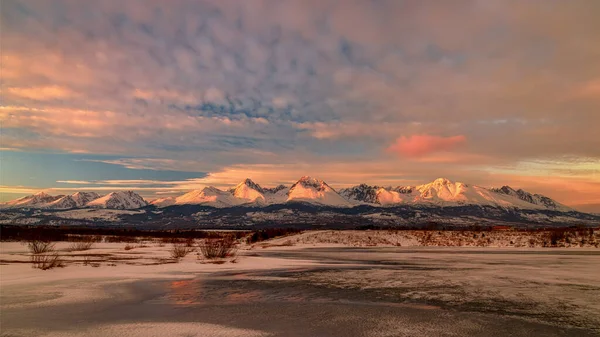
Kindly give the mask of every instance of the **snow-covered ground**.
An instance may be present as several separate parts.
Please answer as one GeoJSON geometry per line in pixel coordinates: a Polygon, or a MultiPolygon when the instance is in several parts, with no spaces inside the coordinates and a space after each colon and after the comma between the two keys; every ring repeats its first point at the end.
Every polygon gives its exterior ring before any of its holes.
{"type": "Polygon", "coordinates": [[[55,251],[59,253],[65,263],[65,267],[42,271],[32,268],[30,263],[30,255],[25,244],[17,242],[0,242],[0,261],[2,268],[0,282],[1,286],[20,285],[31,283],[81,279],[94,279],[113,278],[132,281],[141,279],[172,278],[182,279],[195,277],[200,273],[210,273],[219,271],[242,270],[256,270],[314,265],[314,262],[254,256],[249,249],[242,249],[238,251],[237,257],[223,260],[225,263],[219,264],[203,259],[198,252],[193,252],[176,262],[172,257],[170,251],[173,244],[161,244],[153,240],[134,243],[95,243],[92,249],[84,251],[68,251],[69,242],[59,242],[55,244],[55,251]]]}
{"type": "Polygon", "coordinates": [[[261,246],[319,246],[323,247],[332,246],[370,247],[377,246],[383,247],[387,246],[408,247],[434,246],[449,247],[493,247],[536,248],[553,246],[553,234],[556,247],[581,248],[598,248],[600,244],[600,229],[583,229],[564,232],[563,237],[552,231],[530,231],[510,230],[476,231],[461,230],[453,231],[423,230],[347,230],[343,231],[331,230],[308,231],[296,235],[278,238],[271,241],[257,244],[261,246]]]}
{"type": "MultiPolygon", "coordinates": [[[[0,242],[0,322],[3,336],[274,336],[353,335],[376,336],[532,336],[593,336],[600,333],[600,249],[587,247],[570,248],[486,247],[421,247],[423,238],[399,231],[314,231],[280,238],[252,245],[241,245],[236,256],[213,264],[193,253],[176,262],[170,255],[171,245],[152,240],[141,240],[135,243],[97,243],[88,251],[67,251],[70,243],[60,242],[54,247],[66,262],[65,267],[46,270],[32,269],[26,245],[15,242],[0,242]]],[[[515,240],[511,233],[500,231],[490,236],[499,242],[515,240]]],[[[445,238],[440,234],[426,242],[458,239],[453,235],[445,238]]]]}

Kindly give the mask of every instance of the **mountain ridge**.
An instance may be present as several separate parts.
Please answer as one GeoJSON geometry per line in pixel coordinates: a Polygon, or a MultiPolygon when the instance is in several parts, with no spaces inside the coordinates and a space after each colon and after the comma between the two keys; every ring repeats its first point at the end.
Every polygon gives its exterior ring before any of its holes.
{"type": "Polygon", "coordinates": [[[445,178],[439,178],[423,185],[386,187],[375,185],[361,184],[337,190],[328,185],[325,181],[307,176],[303,176],[289,187],[282,185],[272,188],[265,188],[248,178],[244,180],[231,189],[223,190],[210,186],[188,192],[182,195],[156,199],[148,202],[133,191],[119,191],[100,196],[93,192],[79,192],[72,195],[52,196],[43,192],[1,204],[1,208],[37,208],[60,209],[95,207],[122,209],[134,209],[151,205],[161,208],[177,205],[204,205],[219,208],[239,206],[262,206],[295,202],[304,202],[333,207],[354,207],[360,205],[370,205],[378,207],[391,207],[401,205],[413,205],[439,207],[470,205],[490,206],[507,209],[551,210],[565,212],[573,211],[573,209],[545,196],[506,186],[498,188],[488,188],[460,182],[454,182],[445,178]]]}

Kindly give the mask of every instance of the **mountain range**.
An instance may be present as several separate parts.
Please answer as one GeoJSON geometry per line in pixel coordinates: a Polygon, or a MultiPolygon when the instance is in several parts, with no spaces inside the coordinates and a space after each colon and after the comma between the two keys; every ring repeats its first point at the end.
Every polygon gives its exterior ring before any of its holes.
{"type": "Polygon", "coordinates": [[[498,188],[489,188],[458,182],[453,182],[442,177],[424,185],[387,187],[362,184],[337,191],[321,180],[304,176],[289,187],[282,185],[272,188],[264,188],[250,179],[246,179],[230,190],[223,190],[213,187],[207,187],[189,192],[180,196],[156,199],[148,202],[133,191],[117,191],[101,196],[94,192],[80,192],[70,195],[52,196],[43,192],[0,204],[0,208],[74,209],[82,208],[135,209],[151,205],[158,208],[163,208],[175,205],[200,205],[221,208],[238,206],[259,207],[276,204],[300,202],[339,208],[350,208],[361,205],[368,205],[378,207],[391,207],[401,205],[409,205],[433,207],[463,206],[470,205],[488,206],[505,209],[548,210],[563,212],[574,210],[548,197],[505,186],[498,188]]]}
{"type": "Polygon", "coordinates": [[[0,204],[0,208],[8,209],[21,208],[54,209],[98,208],[117,209],[136,209],[149,205],[141,196],[131,191],[117,191],[101,196],[94,192],[78,192],[71,195],[64,195],[52,196],[44,192],[42,192],[0,204]]]}

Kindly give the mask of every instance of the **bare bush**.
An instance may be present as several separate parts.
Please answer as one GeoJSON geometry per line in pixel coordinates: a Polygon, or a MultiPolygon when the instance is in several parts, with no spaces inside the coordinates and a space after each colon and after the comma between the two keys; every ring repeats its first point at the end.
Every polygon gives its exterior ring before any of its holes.
{"type": "Polygon", "coordinates": [[[200,246],[200,250],[202,254],[205,258],[210,259],[230,257],[234,256],[237,249],[237,244],[236,240],[232,237],[225,237],[218,239],[206,239],[200,246]]]}
{"type": "Polygon", "coordinates": [[[33,268],[41,269],[42,270],[46,270],[58,267],[64,267],[64,262],[58,253],[55,252],[53,253],[36,254],[31,256],[31,260],[33,268]]]}
{"type": "Polygon", "coordinates": [[[29,240],[27,244],[29,251],[33,254],[40,254],[49,252],[53,251],[54,247],[54,243],[50,241],[40,240],[29,240]]]}
{"type": "Polygon", "coordinates": [[[128,244],[126,244],[124,248],[124,250],[128,251],[134,249],[135,247],[135,246],[128,244]]]}
{"type": "Polygon", "coordinates": [[[184,257],[195,250],[192,246],[187,246],[187,244],[179,244],[175,243],[170,250],[171,256],[175,259],[179,259],[184,257]]]}
{"type": "Polygon", "coordinates": [[[72,251],[83,251],[91,249],[94,244],[94,242],[92,241],[82,241],[80,242],[75,242],[71,243],[67,249],[67,250],[72,251]]]}

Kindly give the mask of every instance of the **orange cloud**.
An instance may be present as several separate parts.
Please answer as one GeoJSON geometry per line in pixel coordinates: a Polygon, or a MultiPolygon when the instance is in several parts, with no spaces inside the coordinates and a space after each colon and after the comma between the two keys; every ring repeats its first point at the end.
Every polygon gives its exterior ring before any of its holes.
{"type": "Polygon", "coordinates": [[[62,99],[71,97],[77,95],[68,88],[54,85],[53,86],[31,87],[26,87],[8,88],[7,91],[10,94],[24,98],[36,100],[41,100],[62,99]]]}
{"type": "Polygon", "coordinates": [[[587,97],[596,98],[600,97],[600,79],[596,79],[591,81],[587,82],[583,85],[577,88],[574,93],[574,96],[579,97],[587,97]]]}
{"type": "Polygon", "coordinates": [[[408,137],[403,136],[396,139],[396,142],[387,148],[387,150],[408,157],[418,157],[437,152],[444,151],[449,151],[466,142],[466,138],[464,135],[460,135],[449,137],[433,136],[424,134],[422,135],[415,135],[408,137]]]}

